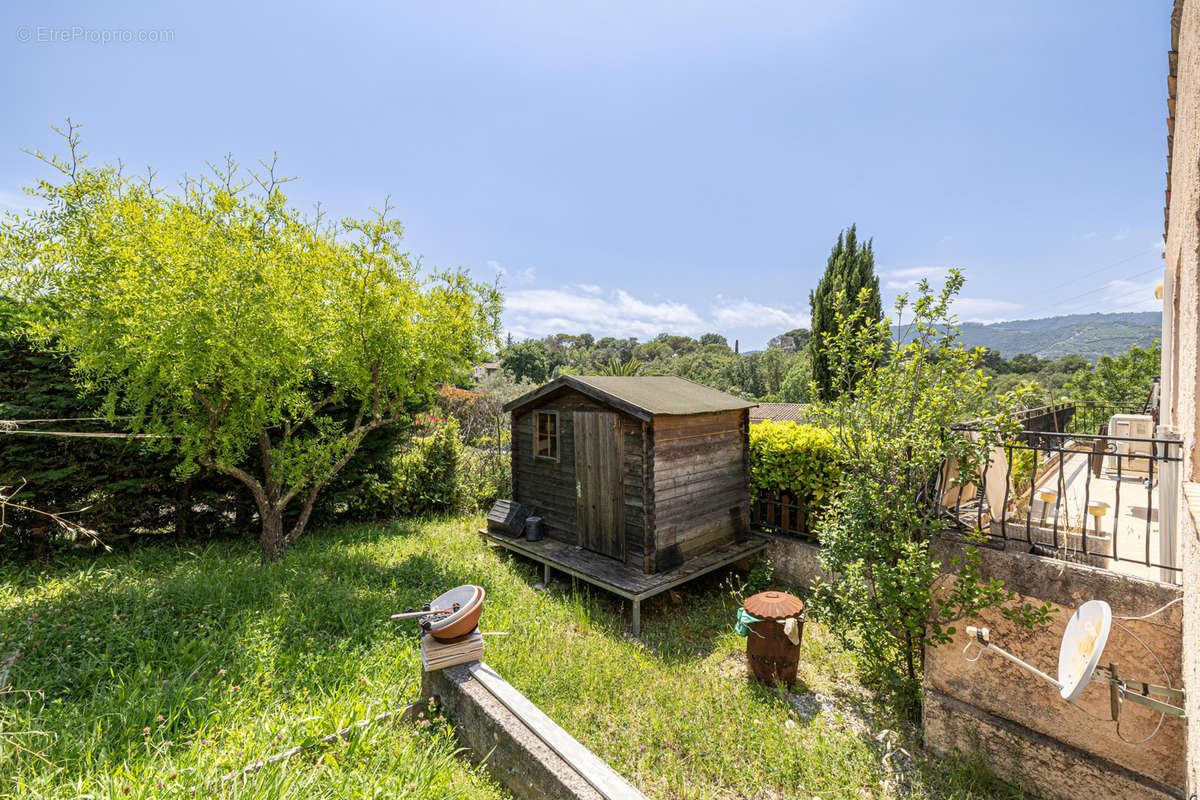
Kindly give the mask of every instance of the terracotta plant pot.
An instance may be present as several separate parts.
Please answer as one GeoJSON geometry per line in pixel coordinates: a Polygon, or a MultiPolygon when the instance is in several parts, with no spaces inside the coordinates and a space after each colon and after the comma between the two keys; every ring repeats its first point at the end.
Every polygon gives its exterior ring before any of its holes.
{"type": "Polygon", "coordinates": [[[438,641],[451,641],[469,633],[476,628],[481,614],[485,592],[482,587],[470,585],[462,585],[448,591],[437,597],[430,603],[430,607],[435,609],[452,608],[456,603],[459,607],[458,611],[448,615],[439,615],[429,618],[430,622],[429,633],[438,641]]]}

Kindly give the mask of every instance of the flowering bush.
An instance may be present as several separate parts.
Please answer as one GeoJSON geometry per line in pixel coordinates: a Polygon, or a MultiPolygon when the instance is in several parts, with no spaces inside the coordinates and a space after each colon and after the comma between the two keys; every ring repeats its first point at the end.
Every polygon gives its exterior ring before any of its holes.
{"type": "Polygon", "coordinates": [[[413,431],[418,435],[428,435],[441,425],[446,422],[446,417],[436,410],[426,411],[413,416],[412,427],[413,431]]]}

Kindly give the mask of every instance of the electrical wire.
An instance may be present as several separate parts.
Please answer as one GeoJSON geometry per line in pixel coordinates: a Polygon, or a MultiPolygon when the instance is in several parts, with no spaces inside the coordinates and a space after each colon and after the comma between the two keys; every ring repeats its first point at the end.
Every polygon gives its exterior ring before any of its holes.
{"type": "Polygon", "coordinates": [[[133,433],[87,432],[46,431],[26,430],[11,430],[0,427],[0,434],[9,435],[43,436],[69,438],[114,439],[143,439],[172,438],[166,435],[133,433]]]}
{"type": "MultiPolygon", "coordinates": [[[[1055,308],[1070,313],[1083,313],[1081,312],[1072,312],[1068,309],[1072,302],[1106,290],[1111,290],[1111,279],[1100,286],[1081,293],[1063,298],[1055,298],[1055,308]]],[[[1130,281],[1141,278],[1156,272],[1162,272],[1163,268],[1160,265],[1112,280],[1123,280],[1130,281]]]]}
{"type": "MultiPolygon", "coordinates": [[[[1164,678],[1164,685],[1169,689],[1174,689],[1171,685],[1169,675],[1165,667],[1155,653],[1133,632],[1119,622],[1114,623],[1128,634],[1144,648],[1156,662],[1162,671],[1164,678]]],[[[1153,731],[1143,739],[1135,741],[1130,741],[1121,733],[1120,720],[1117,721],[1116,732],[1119,738],[1128,745],[1139,745],[1148,741],[1158,733],[1165,718],[1165,712],[1160,712],[1160,718],[1153,731]]],[[[1123,696],[1125,692],[1124,688],[1118,687],[1119,693],[1123,696]]]]}
{"type": "MultiPolygon", "coordinates": [[[[38,423],[65,422],[88,421],[108,421],[107,417],[78,417],[76,418],[15,419],[0,420],[0,424],[11,423],[16,425],[38,423]]],[[[127,419],[132,418],[127,416],[121,416],[114,419],[127,419]]]]}
{"type": "Polygon", "coordinates": [[[1158,252],[1158,246],[1142,251],[1094,270],[1087,270],[1086,275],[1082,274],[1075,275],[1063,282],[1047,288],[1049,292],[1059,288],[1069,285],[1083,278],[1091,278],[1104,273],[1113,268],[1124,264],[1153,252],[1158,252]]]}
{"type": "Polygon", "coordinates": [[[1113,615],[1114,620],[1134,621],[1143,620],[1162,612],[1174,604],[1182,602],[1184,598],[1180,597],[1171,601],[1159,608],[1146,614],[1139,616],[1123,616],[1113,615]]]}

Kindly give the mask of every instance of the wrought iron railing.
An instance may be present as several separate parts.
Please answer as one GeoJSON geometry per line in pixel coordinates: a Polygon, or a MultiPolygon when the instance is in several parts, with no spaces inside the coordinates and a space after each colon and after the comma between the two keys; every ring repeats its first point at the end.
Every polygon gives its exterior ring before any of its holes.
{"type": "MultiPolygon", "coordinates": [[[[1152,415],[1134,417],[1134,423],[1152,435],[1134,436],[1108,430],[1114,415],[1142,414],[1141,404],[1102,404],[1064,403],[1023,413],[1020,432],[989,448],[986,463],[976,474],[960,475],[956,464],[944,465],[937,498],[956,527],[978,531],[994,540],[1023,542],[1040,554],[1075,560],[1156,580],[1178,583],[1180,574],[1176,550],[1178,466],[1182,459],[1181,441],[1157,434],[1152,415]]],[[[978,420],[953,427],[958,435],[980,434],[991,429],[990,420],[978,420]]],[[[1117,418],[1118,425],[1127,426],[1130,418],[1117,418]]]]}

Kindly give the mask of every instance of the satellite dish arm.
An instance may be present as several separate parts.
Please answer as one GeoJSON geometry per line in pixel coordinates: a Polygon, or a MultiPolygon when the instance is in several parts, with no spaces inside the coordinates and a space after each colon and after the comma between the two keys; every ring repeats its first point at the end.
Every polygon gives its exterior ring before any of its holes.
{"type": "Polygon", "coordinates": [[[1114,700],[1112,704],[1114,722],[1119,718],[1120,701],[1127,700],[1150,708],[1164,714],[1182,718],[1186,718],[1184,709],[1163,702],[1149,696],[1154,695],[1185,701],[1186,697],[1184,690],[1137,681],[1133,681],[1119,676],[1115,664],[1111,664],[1107,667],[1098,667],[1092,680],[1109,684],[1112,689],[1114,700]]]}
{"type": "Polygon", "coordinates": [[[969,636],[973,636],[981,648],[993,651],[1048,682],[1061,690],[1063,686],[1059,681],[1024,661],[991,643],[989,638],[990,632],[988,628],[981,628],[973,626],[967,626],[966,631],[969,636]]]}

